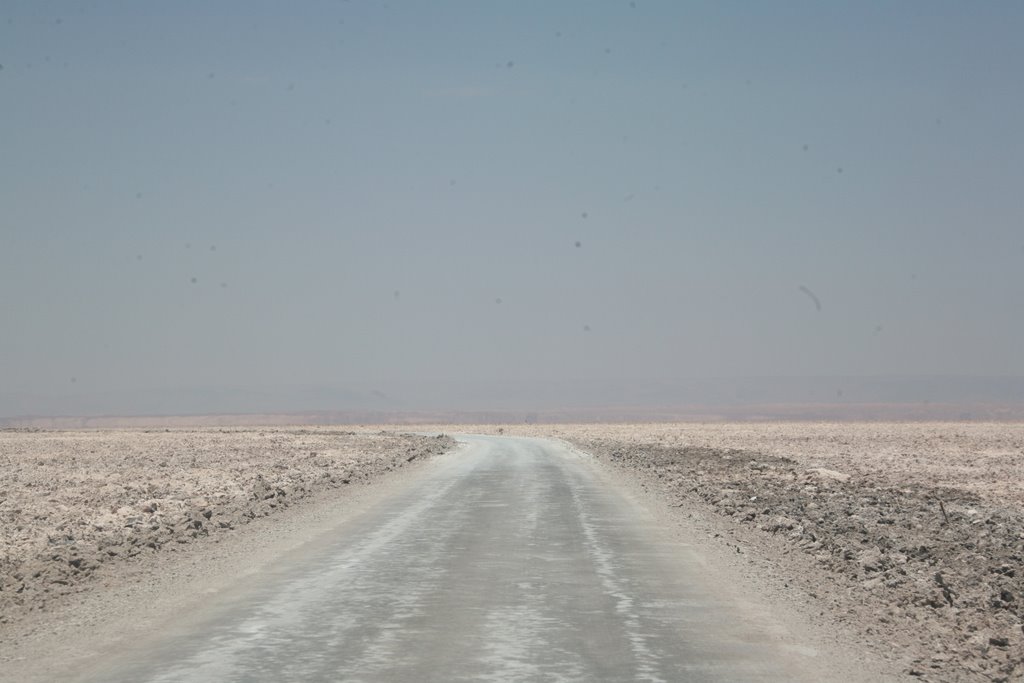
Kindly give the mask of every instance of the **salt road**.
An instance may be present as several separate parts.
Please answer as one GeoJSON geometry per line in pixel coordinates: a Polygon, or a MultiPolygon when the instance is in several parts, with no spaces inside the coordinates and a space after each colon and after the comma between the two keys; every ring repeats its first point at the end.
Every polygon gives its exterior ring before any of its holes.
{"type": "Polygon", "coordinates": [[[159,637],[109,659],[79,680],[169,683],[181,681],[747,681],[822,680],[821,663],[744,616],[743,597],[721,588],[693,548],[673,538],[644,507],[601,472],[589,457],[556,442],[536,439],[463,436],[461,449],[422,469],[412,481],[330,533],[329,538],[279,560],[240,589],[212,596],[201,611],[159,637]]]}

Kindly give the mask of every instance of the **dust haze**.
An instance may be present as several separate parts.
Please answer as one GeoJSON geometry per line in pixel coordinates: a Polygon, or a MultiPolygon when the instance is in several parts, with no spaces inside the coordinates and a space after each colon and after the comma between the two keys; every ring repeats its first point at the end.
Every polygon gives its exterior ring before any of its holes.
{"type": "Polygon", "coordinates": [[[0,10],[0,144],[6,161],[0,168],[0,418],[314,412],[404,414],[426,411],[507,411],[521,419],[555,413],[678,417],[715,405],[734,417],[774,414],[736,406],[796,405],[864,417],[864,404],[897,405],[889,415],[1006,416],[1024,405],[1024,247],[1020,199],[1024,97],[1018,87],[1024,8],[910,4],[893,7],[695,7],[654,1],[584,6],[370,3],[317,3],[302,10],[242,5],[99,8],[68,3],[13,3],[0,10]]]}

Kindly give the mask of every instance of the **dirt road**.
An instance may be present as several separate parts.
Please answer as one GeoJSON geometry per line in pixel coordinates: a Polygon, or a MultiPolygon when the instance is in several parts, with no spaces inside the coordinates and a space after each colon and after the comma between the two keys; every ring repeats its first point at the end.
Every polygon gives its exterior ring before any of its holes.
{"type": "Polygon", "coordinates": [[[561,680],[734,681],[851,680],[851,671],[836,669],[833,659],[801,642],[740,587],[721,582],[693,549],[666,534],[648,512],[596,469],[589,457],[550,441],[471,436],[460,451],[445,456],[363,514],[209,600],[204,608],[159,629],[159,635],[135,639],[134,644],[78,678],[85,681],[430,680],[561,680]]]}

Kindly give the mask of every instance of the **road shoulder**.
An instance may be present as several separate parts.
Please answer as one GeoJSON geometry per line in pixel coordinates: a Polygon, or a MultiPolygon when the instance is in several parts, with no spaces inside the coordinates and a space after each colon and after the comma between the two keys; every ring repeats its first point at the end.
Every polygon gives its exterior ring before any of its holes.
{"type": "Polygon", "coordinates": [[[2,648],[0,681],[35,683],[72,679],[109,655],[158,637],[165,629],[201,609],[210,598],[226,591],[242,589],[247,581],[255,581],[276,562],[317,541],[339,527],[354,520],[380,502],[399,493],[458,451],[459,447],[406,462],[400,469],[389,469],[364,478],[357,478],[343,487],[314,491],[297,503],[222,533],[192,539],[185,545],[98,567],[88,582],[46,611],[32,612],[4,625],[0,634],[2,648]]]}
{"type": "Polygon", "coordinates": [[[774,639],[778,646],[809,667],[830,671],[832,680],[864,683],[906,679],[900,672],[907,662],[890,656],[880,656],[876,642],[866,640],[854,630],[846,627],[834,614],[822,610],[820,601],[804,583],[793,579],[794,575],[805,574],[813,569],[798,557],[788,557],[786,550],[728,520],[722,519],[698,503],[672,496],[653,483],[645,473],[621,468],[569,441],[563,441],[568,448],[590,463],[603,479],[651,515],[666,534],[693,549],[705,565],[707,582],[720,594],[732,596],[739,612],[754,626],[774,639]]]}

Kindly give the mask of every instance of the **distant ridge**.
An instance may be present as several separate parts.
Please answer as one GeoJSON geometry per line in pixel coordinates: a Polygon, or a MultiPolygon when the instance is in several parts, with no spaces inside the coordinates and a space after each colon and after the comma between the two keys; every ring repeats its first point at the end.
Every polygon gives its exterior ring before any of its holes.
{"type": "Polygon", "coordinates": [[[124,392],[87,392],[57,396],[0,393],[0,426],[78,426],[232,424],[392,424],[526,422],[797,420],[1024,420],[1024,377],[794,377],[756,378],[504,381],[419,381],[297,387],[188,388],[124,392]]]}
{"type": "Polygon", "coordinates": [[[532,423],[537,424],[592,423],[814,421],[818,422],[911,421],[923,422],[934,421],[1024,422],[1024,405],[984,404],[936,404],[918,405],[873,403],[869,404],[771,404],[740,406],[685,406],[657,408],[600,407],[531,412],[509,411],[373,411],[280,413],[107,416],[62,416],[52,417],[26,416],[0,419],[0,428],[23,429],[155,428],[162,429],[199,427],[216,428],[267,426],[435,425],[440,424],[468,425],[532,423]]]}

